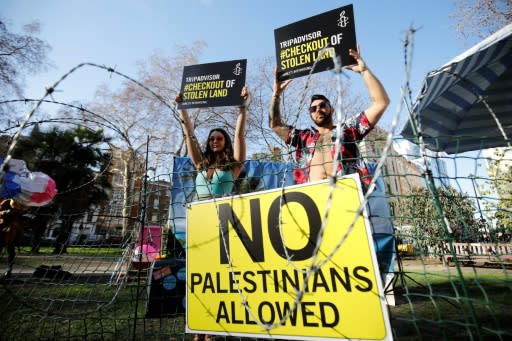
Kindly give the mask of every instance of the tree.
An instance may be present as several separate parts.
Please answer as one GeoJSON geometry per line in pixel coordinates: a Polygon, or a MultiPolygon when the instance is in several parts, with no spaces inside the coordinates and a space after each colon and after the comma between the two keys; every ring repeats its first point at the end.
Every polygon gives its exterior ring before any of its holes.
{"type": "Polygon", "coordinates": [[[437,188],[437,196],[440,207],[436,207],[436,202],[433,195],[429,189],[425,188],[416,189],[408,196],[403,200],[403,213],[404,223],[411,225],[413,236],[419,248],[426,252],[429,246],[440,251],[444,249],[443,245],[448,240],[453,238],[456,242],[474,242],[480,239],[481,234],[479,230],[480,225],[474,216],[475,210],[473,201],[450,186],[446,188],[437,188]],[[446,217],[449,230],[445,229],[443,222],[446,217]]]}
{"type": "Polygon", "coordinates": [[[495,32],[512,21],[512,2],[509,0],[456,0],[457,10],[451,15],[456,21],[456,29],[459,36],[465,40],[473,42],[473,38],[480,40],[495,32]]]}
{"type": "Polygon", "coordinates": [[[149,165],[161,174],[170,174],[172,165],[172,156],[178,154],[183,143],[181,129],[175,116],[173,101],[180,87],[183,66],[197,63],[197,58],[205,44],[201,40],[189,46],[178,46],[176,56],[165,56],[155,53],[146,60],[138,62],[138,72],[137,83],[130,80],[123,81],[119,89],[113,90],[104,85],[97,90],[95,101],[87,106],[91,110],[79,112],[80,116],[86,121],[96,121],[91,116],[91,112],[106,119],[118,128],[117,134],[112,137],[111,144],[123,152],[123,166],[118,169],[122,171],[118,174],[123,180],[123,222],[122,233],[125,238],[130,232],[130,209],[137,197],[133,192],[134,184],[142,179],[136,179],[138,173],[141,177],[144,173],[140,168],[146,158],[149,165]],[[150,154],[145,155],[148,149],[150,154]]]}
{"type": "MultiPolygon", "coordinates": [[[[46,70],[49,65],[47,59],[47,55],[51,48],[47,43],[36,36],[40,31],[40,25],[37,21],[23,26],[23,33],[14,33],[9,30],[5,21],[0,18],[0,87],[2,91],[0,95],[0,100],[13,99],[8,97],[23,98],[23,89],[26,74],[38,72],[46,70]]],[[[4,116],[10,114],[10,109],[3,104],[0,108],[0,115],[4,116]]]]}
{"type": "MultiPolygon", "coordinates": [[[[176,95],[180,90],[184,66],[196,64],[205,45],[203,41],[197,41],[188,46],[178,46],[174,56],[166,56],[156,53],[139,63],[137,82],[127,80],[115,91],[104,86],[98,89],[95,102],[87,106],[90,111],[79,111],[84,121],[96,122],[91,116],[91,112],[106,119],[117,127],[121,133],[113,137],[111,143],[121,150],[127,151],[130,156],[125,159],[124,184],[125,189],[123,206],[127,209],[123,216],[128,217],[128,208],[132,206],[130,199],[135,197],[130,192],[133,184],[137,157],[144,156],[149,143],[148,165],[158,169],[159,174],[171,174],[172,156],[183,156],[187,155],[182,132],[177,113],[173,103],[176,95]]],[[[272,91],[274,62],[269,58],[264,58],[247,67],[247,80],[251,93],[251,100],[246,131],[248,143],[248,155],[268,155],[273,154],[272,159],[282,159],[282,155],[275,155],[274,151],[287,148],[269,127],[268,112],[272,91]]],[[[318,87],[335,102],[337,89],[333,72],[324,72],[310,77],[294,80],[294,85],[287,90],[283,106],[283,118],[291,124],[300,122],[306,125],[311,124],[307,108],[310,96],[318,87]]],[[[203,144],[210,129],[216,127],[222,127],[232,136],[235,129],[236,118],[239,112],[238,107],[214,107],[188,110],[199,142],[203,144]]],[[[359,98],[351,97],[345,90],[350,88],[350,83],[344,80],[342,93],[344,100],[343,110],[351,114],[365,106],[349,104],[364,102],[359,98]]],[[[123,235],[129,233],[128,219],[123,224],[123,235]]]]}
{"type": "Polygon", "coordinates": [[[487,171],[490,177],[486,182],[487,186],[482,192],[487,198],[486,203],[487,211],[492,212],[491,216],[496,222],[496,227],[494,232],[495,237],[491,240],[499,240],[499,233],[506,236],[512,234],[512,161],[510,156],[512,155],[512,149],[508,148],[496,148],[492,157],[488,158],[488,167],[487,171]]]}
{"type": "Polygon", "coordinates": [[[51,207],[39,218],[47,220],[50,215],[58,213],[62,225],[56,242],[55,253],[66,252],[66,246],[74,222],[86,212],[109,198],[111,186],[109,180],[108,166],[111,158],[109,152],[103,152],[107,142],[101,130],[95,131],[79,126],[73,129],[63,130],[54,127],[47,131],[41,131],[36,124],[29,136],[20,139],[12,157],[25,160],[30,170],[44,172],[54,179],[57,185],[58,193],[51,207]]]}

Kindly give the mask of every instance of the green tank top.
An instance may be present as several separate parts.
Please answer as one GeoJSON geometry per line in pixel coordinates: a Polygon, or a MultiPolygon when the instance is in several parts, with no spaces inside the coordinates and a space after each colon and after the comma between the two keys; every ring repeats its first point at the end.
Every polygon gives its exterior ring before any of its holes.
{"type": "Polygon", "coordinates": [[[216,197],[220,197],[231,194],[234,184],[234,180],[233,175],[231,170],[224,171],[217,169],[214,172],[212,179],[207,179],[207,172],[204,170],[198,172],[195,182],[196,192],[198,200],[203,200],[212,198],[216,197]]]}

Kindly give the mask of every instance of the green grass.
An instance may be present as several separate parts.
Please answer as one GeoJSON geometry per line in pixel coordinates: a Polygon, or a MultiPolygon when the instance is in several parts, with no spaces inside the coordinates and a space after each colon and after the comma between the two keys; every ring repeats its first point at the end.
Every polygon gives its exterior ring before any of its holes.
{"type": "MultiPolygon", "coordinates": [[[[121,256],[125,249],[118,246],[108,247],[86,246],[67,246],[67,254],[72,255],[95,256],[101,257],[108,256],[121,256]]],[[[41,247],[38,254],[43,255],[47,254],[49,255],[53,254],[54,248],[52,247],[41,247]]],[[[31,247],[27,246],[23,246],[19,248],[18,254],[23,255],[30,254],[31,247]]]]}
{"type": "MultiPolygon", "coordinates": [[[[84,247],[72,246],[67,248],[67,252],[62,254],[53,254],[54,247],[42,247],[38,254],[30,254],[30,247],[21,247],[16,253],[14,268],[15,273],[16,271],[16,267],[24,267],[35,268],[41,265],[45,265],[49,266],[54,265],[60,265],[67,269],[66,265],[72,266],[77,263],[77,258],[80,259],[82,257],[88,261],[94,261],[92,260],[114,263],[118,261],[121,257],[123,255],[124,249],[119,248],[93,247],[84,247]]],[[[6,265],[6,255],[5,252],[0,255],[0,267],[6,265]]]]}
{"type": "Polygon", "coordinates": [[[153,335],[152,340],[169,340],[169,335],[184,335],[184,319],[183,315],[168,318],[156,319],[144,319],[144,282],[139,286],[131,283],[118,292],[116,287],[89,285],[77,285],[69,291],[59,286],[38,287],[36,296],[33,288],[27,286],[9,291],[0,289],[0,300],[2,304],[0,311],[0,340],[122,340],[132,339],[133,333],[137,335],[136,340],[153,335]],[[138,307],[136,305],[137,291],[139,295],[138,307]],[[30,295],[31,299],[27,300],[22,299],[30,295]]]}
{"type": "Polygon", "coordinates": [[[480,340],[504,340],[512,338],[512,327],[510,323],[512,319],[512,283],[506,273],[498,270],[494,273],[482,274],[475,272],[464,273],[463,280],[446,272],[408,273],[409,277],[405,276],[405,286],[400,285],[396,287],[395,294],[397,302],[396,306],[390,308],[391,322],[396,339],[403,340],[416,340],[420,337],[426,340],[466,340],[471,339],[480,340]]]}

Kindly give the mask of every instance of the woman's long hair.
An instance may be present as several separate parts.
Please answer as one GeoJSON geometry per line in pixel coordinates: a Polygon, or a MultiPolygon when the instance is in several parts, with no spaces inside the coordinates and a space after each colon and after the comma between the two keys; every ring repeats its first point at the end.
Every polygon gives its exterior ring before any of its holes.
{"type": "Polygon", "coordinates": [[[221,128],[214,128],[209,132],[208,137],[206,141],[206,145],[205,149],[203,153],[203,168],[207,169],[207,168],[211,167],[218,168],[222,170],[228,170],[232,168],[237,161],[235,160],[233,147],[231,139],[227,132],[221,128]],[[219,159],[210,147],[210,142],[209,144],[210,137],[213,132],[220,132],[224,136],[225,142],[224,149],[220,152],[219,159]]]}

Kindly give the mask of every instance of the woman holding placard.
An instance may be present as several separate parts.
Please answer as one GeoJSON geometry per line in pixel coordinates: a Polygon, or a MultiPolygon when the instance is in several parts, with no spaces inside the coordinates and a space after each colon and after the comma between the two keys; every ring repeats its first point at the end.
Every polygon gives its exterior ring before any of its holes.
{"type": "MultiPolygon", "coordinates": [[[[241,93],[243,100],[237,120],[233,142],[225,130],[221,128],[214,128],[209,132],[204,151],[202,151],[194,133],[193,125],[185,108],[179,110],[181,124],[185,137],[187,149],[193,165],[198,171],[195,184],[198,201],[228,195],[233,191],[234,182],[238,177],[240,173],[246,157],[245,129],[247,108],[250,99],[248,87],[244,86],[241,93]]],[[[182,100],[181,94],[177,94],[175,102],[179,104],[182,100]]]]}

